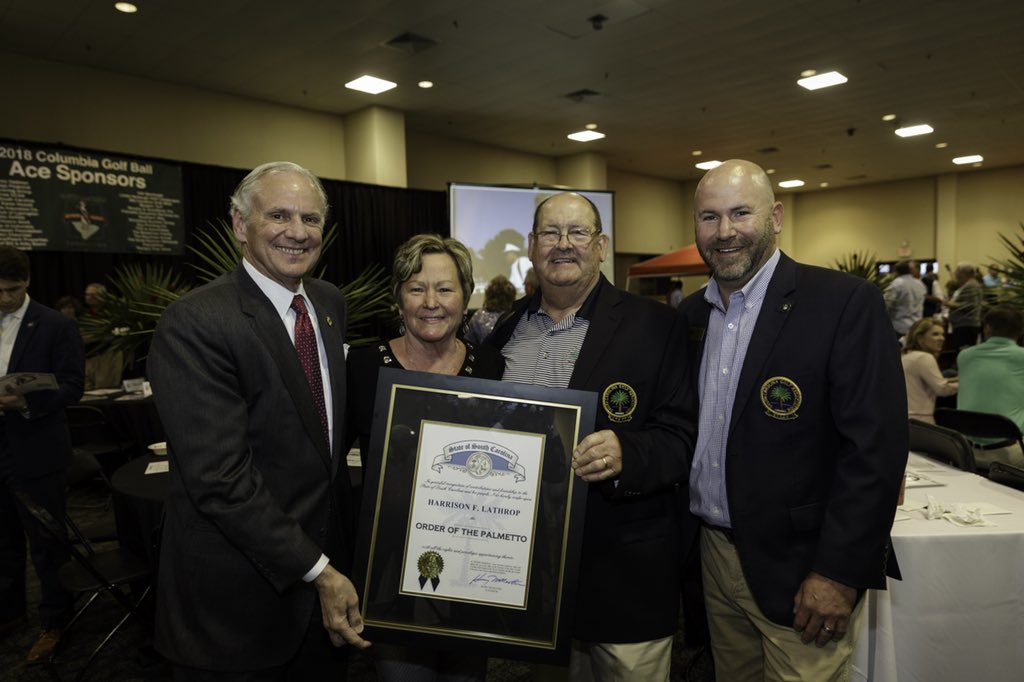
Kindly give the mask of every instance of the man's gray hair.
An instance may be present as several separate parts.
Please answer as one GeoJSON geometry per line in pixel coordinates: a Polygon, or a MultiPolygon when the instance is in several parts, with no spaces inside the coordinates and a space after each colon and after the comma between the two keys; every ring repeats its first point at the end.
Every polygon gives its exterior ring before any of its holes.
{"type": "Polygon", "coordinates": [[[248,220],[252,207],[252,200],[259,182],[268,175],[278,172],[293,172],[304,176],[315,190],[319,198],[325,218],[328,208],[327,197],[324,189],[319,179],[310,171],[294,163],[286,161],[276,161],[263,164],[252,170],[238,185],[230,199],[229,215],[233,215],[236,209],[244,220],[248,220]]]}

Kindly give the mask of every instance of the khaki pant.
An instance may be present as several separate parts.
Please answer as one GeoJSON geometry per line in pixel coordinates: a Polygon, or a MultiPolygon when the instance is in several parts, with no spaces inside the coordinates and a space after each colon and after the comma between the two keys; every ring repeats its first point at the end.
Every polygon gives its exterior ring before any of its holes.
{"type": "Polygon", "coordinates": [[[533,679],[537,682],[643,682],[669,682],[673,636],[662,639],[636,643],[615,644],[583,642],[573,639],[569,668],[541,665],[535,666],[533,679]]]}
{"type": "Polygon", "coordinates": [[[756,604],[744,577],[735,546],[719,531],[701,528],[701,552],[704,592],[717,680],[724,682],[758,682],[770,680],[799,682],[807,680],[844,682],[849,680],[856,635],[864,599],[859,600],[852,613],[846,636],[838,642],[832,641],[820,648],[813,643],[805,644],[791,626],[782,626],[767,619],[756,604]]]}

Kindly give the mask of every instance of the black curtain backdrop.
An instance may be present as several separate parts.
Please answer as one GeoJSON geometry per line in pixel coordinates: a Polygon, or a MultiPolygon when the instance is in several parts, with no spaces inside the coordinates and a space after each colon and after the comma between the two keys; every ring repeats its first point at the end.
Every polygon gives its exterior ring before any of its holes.
{"type": "MultiPolygon", "coordinates": [[[[321,262],[326,264],[325,279],[336,284],[347,282],[369,265],[379,263],[389,271],[396,247],[415,233],[432,232],[447,236],[449,232],[446,193],[442,191],[413,190],[331,180],[323,180],[330,207],[327,224],[337,223],[338,236],[329,251],[324,253],[321,262]]],[[[132,263],[165,263],[194,285],[200,284],[194,266],[200,260],[188,249],[183,256],[168,256],[41,251],[28,252],[31,268],[30,294],[34,300],[52,307],[59,297],[70,294],[82,301],[85,286],[93,281],[109,284],[108,276],[121,266],[132,263]]],[[[228,218],[229,197],[248,170],[187,163],[181,164],[183,180],[183,205],[186,227],[186,246],[198,246],[195,235],[215,221],[228,218]]]]}

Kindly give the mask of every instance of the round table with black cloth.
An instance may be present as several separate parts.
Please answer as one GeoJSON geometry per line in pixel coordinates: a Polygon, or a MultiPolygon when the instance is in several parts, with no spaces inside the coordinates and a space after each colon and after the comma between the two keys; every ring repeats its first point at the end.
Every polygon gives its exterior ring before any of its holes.
{"type": "Polygon", "coordinates": [[[117,534],[121,544],[147,560],[152,568],[156,569],[156,561],[159,549],[159,530],[161,526],[163,510],[169,484],[169,474],[165,472],[149,474],[144,473],[150,464],[156,462],[168,463],[167,456],[148,455],[130,461],[118,468],[111,478],[117,534]]]}

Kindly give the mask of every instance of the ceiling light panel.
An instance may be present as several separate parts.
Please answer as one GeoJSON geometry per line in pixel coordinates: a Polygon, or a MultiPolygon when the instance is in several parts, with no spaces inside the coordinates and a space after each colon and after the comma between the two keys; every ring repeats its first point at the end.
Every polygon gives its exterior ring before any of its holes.
{"type": "Polygon", "coordinates": [[[969,155],[967,156],[957,157],[952,160],[954,164],[961,165],[979,163],[983,162],[983,156],[979,155],[969,155]]]}
{"type": "Polygon", "coordinates": [[[805,78],[798,79],[797,84],[809,90],[815,90],[842,84],[848,82],[848,79],[840,73],[835,71],[832,71],[805,78]]]}
{"type": "Polygon", "coordinates": [[[895,134],[901,137],[910,137],[933,133],[934,129],[928,124],[919,124],[896,129],[895,134]]]}
{"type": "Polygon", "coordinates": [[[351,89],[366,93],[375,95],[392,89],[396,87],[396,83],[368,75],[364,75],[345,84],[345,87],[351,89]]]}
{"type": "Polygon", "coordinates": [[[595,130],[581,130],[567,135],[568,139],[580,142],[587,142],[597,140],[606,137],[604,133],[599,132],[595,130]]]}

